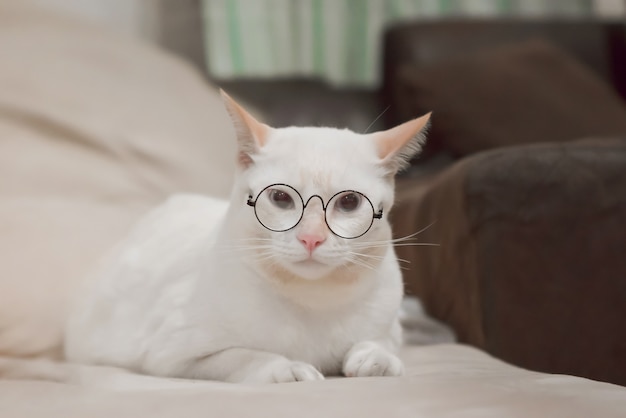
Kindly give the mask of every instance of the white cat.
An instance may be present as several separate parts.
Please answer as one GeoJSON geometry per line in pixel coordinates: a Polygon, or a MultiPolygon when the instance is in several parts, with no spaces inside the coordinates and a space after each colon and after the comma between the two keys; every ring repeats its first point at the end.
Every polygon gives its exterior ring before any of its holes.
{"type": "Polygon", "coordinates": [[[272,128],[257,121],[223,92],[224,101],[235,125],[239,144],[238,172],[230,202],[194,195],[175,196],[146,216],[78,296],[78,304],[69,316],[65,336],[65,354],[69,362],[116,366],[151,375],[253,383],[316,380],[326,375],[369,376],[394,376],[403,374],[403,365],[394,352],[402,340],[398,314],[403,292],[400,268],[390,241],[391,232],[387,217],[394,200],[394,175],[420,148],[429,115],[408,122],[390,130],[363,135],[333,128],[272,128]]]}

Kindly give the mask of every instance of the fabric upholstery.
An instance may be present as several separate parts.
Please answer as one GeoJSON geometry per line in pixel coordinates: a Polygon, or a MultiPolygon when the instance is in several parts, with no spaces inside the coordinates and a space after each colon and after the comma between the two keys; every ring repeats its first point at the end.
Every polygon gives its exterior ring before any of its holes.
{"type": "Polygon", "coordinates": [[[0,381],[0,411],[3,417],[39,418],[109,417],[124,418],[149,417],[154,418],[177,417],[240,417],[253,416],[279,418],[359,417],[363,418],[394,417],[432,418],[439,417],[523,418],[534,417],[558,418],[621,417],[626,409],[626,390],[621,387],[568,376],[550,375],[532,372],[512,367],[472,348],[457,345],[406,348],[401,355],[408,365],[406,376],[397,378],[359,378],[254,386],[237,385],[214,382],[191,382],[179,388],[172,381],[163,379],[160,388],[124,392],[46,382],[0,381]]]}
{"type": "Polygon", "coordinates": [[[17,2],[1,2],[0,10],[0,355],[58,355],[61,325],[72,288],[141,213],[176,191],[201,192],[227,196],[233,171],[234,151],[233,131],[216,91],[206,85],[201,76],[185,64],[155,48],[64,18],[26,9],[17,2]]]}
{"type": "Polygon", "coordinates": [[[454,154],[460,156],[501,146],[535,143],[568,141],[588,136],[626,135],[626,106],[616,93],[588,68],[557,47],[543,40],[532,40],[485,49],[475,53],[463,54],[428,65],[407,65],[398,70],[394,84],[396,101],[402,112],[414,116],[433,111],[430,140],[454,154]]]}
{"type": "Polygon", "coordinates": [[[434,225],[419,235],[421,241],[439,243],[439,248],[398,248],[400,257],[410,260],[411,273],[406,275],[410,290],[421,298],[427,310],[437,318],[452,325],[461,341],[470,343],[517,365],[546,372],[572,374],[626,385],[626,334],[620,331],[626,312],[626,258],[622,255],[626,244],[626,143],[625,139],[591,139],[561,144],[546,144],[503,148],[466,157],[411,195],[412,184],[399,183],[400,193],[407,201],[396,208],[398,219],[412,219],[401,227],[408,231],[419,230],[435,221],[434,225]]]}

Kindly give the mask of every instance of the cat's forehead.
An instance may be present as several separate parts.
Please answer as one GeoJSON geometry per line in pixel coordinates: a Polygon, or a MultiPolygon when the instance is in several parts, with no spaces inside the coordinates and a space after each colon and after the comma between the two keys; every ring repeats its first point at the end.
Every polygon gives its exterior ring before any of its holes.
{"type": "Polygon", "coordinates": [[[376,167],[378,160],[374,144],[366,137],[350,131],[331,128],[292,128],[276,129],[268,139],[267,143],[263,148],[259,163],[263,166],[263,170],[269,181],[276,181],[288,183],[303,189],[303,192],[330,193],[339,189],[357,188],[362,189],[378,175],[376,167]]]}
{"type": "Polygon", "coordinates": [[[265,153],[287,160],[296,160],[304,162],[314,159],[321,164],[325,161],[334,165],[342,162],[356,164],[372,164],[377,160],[376,151],[373,143],[369,138],[346,129],[297,127],[275,129],[268,139],[265,149],[265,153]]]}

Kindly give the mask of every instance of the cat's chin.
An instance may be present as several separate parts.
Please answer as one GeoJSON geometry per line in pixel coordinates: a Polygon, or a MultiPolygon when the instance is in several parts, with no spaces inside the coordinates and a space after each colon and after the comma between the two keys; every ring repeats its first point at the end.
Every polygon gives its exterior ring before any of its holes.
{"type": "Polygon", "coordinates": [[[329,276],[335,269],[335,267],[309,258],[304,260],[291,263],[288,268],[293,274],[305,280],[316,280],[329,276]]]}

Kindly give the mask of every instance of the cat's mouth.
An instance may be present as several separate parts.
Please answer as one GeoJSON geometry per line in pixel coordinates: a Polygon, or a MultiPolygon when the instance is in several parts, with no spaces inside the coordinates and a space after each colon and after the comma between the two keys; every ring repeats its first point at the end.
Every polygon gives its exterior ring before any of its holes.
{"type": "Polygon", "coordinates": [[[295,262],[294,264],[303,267],[314,267],[324,265],[326,264],[316,260],[312,257],[311,257],[306,258],[306,259],[295,262]]]}
{"type": "Polygon", "coordinates": [[[290,263],[292,265],[288,268],[296,274],[304,278],[309,278],[309,279],[327,275],[334,267],[328,263],[324,261],[317,259],[314,255],[299,260],[295,260],[290,263]]]}

